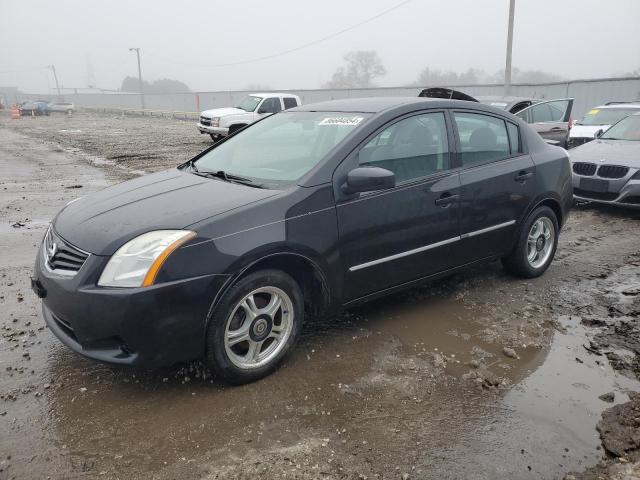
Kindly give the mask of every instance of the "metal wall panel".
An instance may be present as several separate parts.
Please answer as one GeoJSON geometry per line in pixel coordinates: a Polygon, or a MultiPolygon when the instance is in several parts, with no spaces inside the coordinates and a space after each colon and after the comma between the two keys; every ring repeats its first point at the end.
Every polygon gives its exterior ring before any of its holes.
{"type": "MultiPolygon", "coordinates": [[[[592,107],[611,101],[640,101],[640,78],[608,78],[610,79],[581,80],[543,84],[516,84],[511,86],[510,95],[547,99],[571,97],[575,98],[573,119],[579,118],[592,107]]],[[[205,109],[235,105],[242,97],[251,92],[243,91],[222,91],[218,92],[204,92],[165,94],[145,94],[145,100],[147,109],[196,113],[205,109]]],[[[423,87],[383,87],[385,88],[292,90],[285,92],[299,95],[305,104],[328,100],[346,98],[388,96],[417,96],[423,87]]],[[[140,109],[140,97],[136,93],[79,93],[64,95],[65,100],[73,102],[78,106],[112,108],[140,109]]],[[[452,87],[474,96],[500,96],[503,92],[503,85],[470,85],[452,87]]],[[[23,94],[17,98],[13,95],[6,95],[7,101],[34,99],[53,99],[52,95],[23,94]]]]}

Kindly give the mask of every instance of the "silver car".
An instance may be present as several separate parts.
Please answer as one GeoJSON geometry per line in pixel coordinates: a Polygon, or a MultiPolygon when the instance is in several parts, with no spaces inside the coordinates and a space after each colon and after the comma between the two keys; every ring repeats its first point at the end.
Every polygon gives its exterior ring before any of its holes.
{"type": "Polygon", "coordinates": [[[626,117],[612,126],[593,141],[571,150],[571,157],[573,176],[574,197],[578,200],[617,205],[635,208],[640,208],[640,113],[626,117]]]}

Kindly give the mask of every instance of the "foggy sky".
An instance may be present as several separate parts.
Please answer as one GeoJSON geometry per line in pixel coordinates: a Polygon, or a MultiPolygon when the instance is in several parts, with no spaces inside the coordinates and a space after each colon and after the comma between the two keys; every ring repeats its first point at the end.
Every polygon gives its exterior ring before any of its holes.
{"type": "MultiPolygon", "coordinates": [[[[253,83],[279,88],[318,88],[328,79],[349,50],[377,50],[388,73],[375,83],[382,86],[399,86],[414,82],[423,67],[459,71],[474,67],[494,73],[504,67],[509,0],[415,0],[367,24],[319,44],[284,56],[239,66],[217,67],[211,65],[246,60],[275,53],[305,44],[358,23],[397,4],[401,0],[238,0],[234,1],[86,0],[0,0],[0,86],[19,86],[23,91],[46,93],[55,86],[51,72],[43,67],[53,63],[64,87],[87,87],[90,67],[97,87],[117,90],[126,75],[137,76],[136,57],[129,47],[141,47],[143,76],[149,82],[163,77],[184,81],[193,90],[243,89],[253,83]]],[[[640,69],[640,0],[516,0],[513,65],[521,69],[540,69],[570,78],[598,77],[640,69]]]]}

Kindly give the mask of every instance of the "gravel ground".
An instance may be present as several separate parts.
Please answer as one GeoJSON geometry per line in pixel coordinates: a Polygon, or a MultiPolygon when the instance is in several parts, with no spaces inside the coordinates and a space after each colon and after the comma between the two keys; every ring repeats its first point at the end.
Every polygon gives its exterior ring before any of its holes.
{"type": "Polygon", "coordinates": [[[255,384],[232,388],[219,383],[199,362],[153,371],[114,368],[77,357],[63,347],[44,326],[37,298],[29,290],[28,278],[35,253],[48,221],[69,200],[146,171],[170,167],[185,160],[212,143],[189,123],[171,120],[81,114],[43,118],[0,119],[0,345],[0,478],[264,478],[408,478],[467,479],[629,478],[640,473],[635,442],[638,381],[638,314],[640,310],[640,248],[638,244],[638,213],[590,207],[577,207],[564,229],[555,262],[544,277],[527,282],[506,276],[497,262],[352,309],[330,320],[307,324],[300,344],[278,372],[255,384]]]}
{"type": "Polygon", "coordinates": [[[113,115],[99,115],[87,113],[75,113],[71,116],[61,114],[38,117],[24,117],[17,120],[12,120],[6,116],[0,117],[0,125],[52,144],[70,153],[78,153],[101,164],[103,168],[119,170],[118,174],[123,178],[145,172],[151,172],[173,167],[188,160],[196,154],[213,144],[209,136],[200,134],[193,121],[172,120],[166,118],[113,115]]]}

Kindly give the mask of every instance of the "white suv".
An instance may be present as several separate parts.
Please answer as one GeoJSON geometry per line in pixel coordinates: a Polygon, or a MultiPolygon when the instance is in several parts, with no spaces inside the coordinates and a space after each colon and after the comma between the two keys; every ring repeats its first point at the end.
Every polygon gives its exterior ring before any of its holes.
{"type": "Polygon", "coordinates": [[[296,95],[280,93],[253,93],[242,99],[236,107],[211,109],[202,111],[197,127],[201,134],[208,133],[215,142],[222,136],[226,136],[266,116],[301,105],[300,98],[296,95]]]}
{"type": "Polygon", "coordinates": [[[605,131],[614,124],[629,115],[640,112],[640,102],[611,102],[604,105],[595,107],[588,111],[582,119],[575,122],[570,131],[567,144],[569,149],[588,142],[594,139],[597,134],[605,131]]]}

